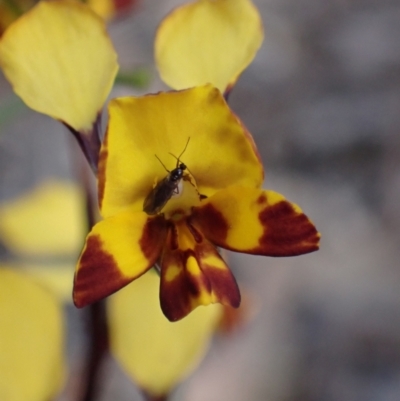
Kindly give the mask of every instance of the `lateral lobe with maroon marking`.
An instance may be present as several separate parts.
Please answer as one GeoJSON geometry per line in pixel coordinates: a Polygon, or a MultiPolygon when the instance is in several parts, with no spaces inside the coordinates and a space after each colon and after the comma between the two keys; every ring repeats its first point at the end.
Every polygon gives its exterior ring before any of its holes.
{"type": "Polygon", "coordinates": [[[132,281],[132,279],[124,277],[119,270],[116,262],[113,256],[105,251],[102,247],[101,239],[97,236],[93,235],[87,239],[86,247],[81,257],[78,270],[75,274],[74,283],[73,300],[75,305],[80,308],[97,301],[105,297],[110,295],[123,287],[132,281]]]}
{"type": "Polygon", "coordinates": [[[304,213],[297,213],[289,202],[282,201],[274,205],[268,206],[259,213],[259,219],[264,228],[264,232],[262,236],[259,240],[259,246],[247,251],[250,253],[268,255],[271,256],[296,256],[314,251],[319,248],[319,234],[314,226],[304,213]]]}
{"type": "Polygon", "coordinates": [[[256,200],[256,204],[260,206],[261,211],[258,212],[257,218],[263,229],[261,236],[255,239],[257,245],[248,249],[236,248],[228,244],[228,235],[231,228],[223,213],[210,203],[199,208],[193,208],[192,221],[193,225],[200,228],[205,237],[218,246],[235,251],[259,255],[272,256],[294,256],[309,253],[319,249],[319,243],[320,235],[312,223],[305,214],[297,212],[288,201],[283,200],[273,205],[268,205],[268,200],[266,194],[262,193],[256,200]]]}

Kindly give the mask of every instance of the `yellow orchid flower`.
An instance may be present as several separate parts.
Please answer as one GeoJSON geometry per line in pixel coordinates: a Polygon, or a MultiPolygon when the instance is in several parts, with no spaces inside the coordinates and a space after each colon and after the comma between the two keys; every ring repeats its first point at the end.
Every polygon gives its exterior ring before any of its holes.
{"type": "Polygon", "coordinates": [[[319,235],[313,225],[297,206],[286,201],[283,196],[260,188],[263,180],[263,168],[250,135],[229,108],[219,90],[209,85],[176,92],[169,92],[137,98],[131,97],[112,100],[109,107],[110,121],[100,156],[99,183],[99,203],[104,220],[94,226],[88,236],[76,270],[74,286],[74,301],[78,308],[98,300],[118,290],[140,276],[157,263],[160,267],[161,284],[160,289],[161,308],[168,319],[174,321],[181,319],[198,306],[217,302],[235,307],[240,305],[240,293],[234,277],[214,246],[246,253],[275,256],[291,256],[318,250],[319,235]]]}
{"type": "Polygon", "coordinates": [[[247,66],[251,63],[263,41],[263,30],[261,18],[257,9],[250,0],[198,0],[180,6],[166,17],[158,28],[155,41],[155,58],[162,80],[174,89],[182,89],[210,83],[219,89],[223,93],[227,93],[247,66]]]}

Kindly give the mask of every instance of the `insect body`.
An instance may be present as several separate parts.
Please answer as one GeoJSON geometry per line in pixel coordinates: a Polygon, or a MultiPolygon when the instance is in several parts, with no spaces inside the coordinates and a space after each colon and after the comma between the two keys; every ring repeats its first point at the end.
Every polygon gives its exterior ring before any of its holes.
{"type": "Polygon", "coordinates": [[[184,172],[187,168],[185,164],[180,162],[180,158],[185,151],[189,142],[190,138],[189,138],[182,153],[177,157],[173,155],[177,160],[176,166],[173,170],[169,171],[157,156],[156,157],[164,167],[169,174],[157,184],[147,196],[144,201],[143,210],[149,215],[154,215],[159,213],[174,194],[179,194],[179,184],[184,176],[184,172]]]}
{"type": "Polygon", "coordinates": [[[155,186],[155,188],[149,193],[145,199],[143,207],[144,212],[150,215],[154,215],[159,213],[174,193],[175,194],[179,193],[179,184],[183,176],[186,165],[178,162],[178,164],[176,168],[169,172],[169,174],[155,186]]]}

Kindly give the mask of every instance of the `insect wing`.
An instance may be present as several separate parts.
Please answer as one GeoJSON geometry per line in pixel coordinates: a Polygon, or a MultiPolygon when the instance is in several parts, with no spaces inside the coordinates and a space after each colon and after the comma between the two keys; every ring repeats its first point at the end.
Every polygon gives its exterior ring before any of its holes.
{"type": "Polygon", "coordinates": [[[149,215],[154,215],[160,212],[165,205],[172,196],[177,187],[177,182],[170,181],[170,175],[169,175],[158,183],[154,189],[149,193],[145,199],[143,206],[143,210],[149,215]]]}

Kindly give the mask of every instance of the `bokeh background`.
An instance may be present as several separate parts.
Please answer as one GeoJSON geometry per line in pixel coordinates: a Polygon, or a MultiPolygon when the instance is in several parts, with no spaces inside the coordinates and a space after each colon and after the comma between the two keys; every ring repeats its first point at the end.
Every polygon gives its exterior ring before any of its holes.
{"type": "MultiPolygon", "coordinates": [[[[400,399],[400,168],[400,2],[394,0],[254,0],[263,17],[266,35],[264,43],[255,60],[242,75],[230,96],[230,105],[253,134],[266,168],[265,187],[280,192],[299,205],[312,219],[322,234],[321,251],[300,257],[278,259],[229,254],[230,263],[249,301],[247,323],[230,335],[216,338],[208,355],[196,373],[177,390],[175,400],[197,401],[396,401],[400,399]]],[[[5,78],[0,76],[0,201],[11,200],[49,178],[75,179],[77,172],[74,154],[78,149],[64,128],[51,119],[28,110],[13,94],[5,78]]],[[[174,7],[185,2],[174,0],[139,0],[132,12],[109,22],[109,32],[115,44],[123,72],[143,66],[151,76],[151,84],[144,91],[117,84],[111,96],[147,93],[166,89],[157,76],[153,59],[154,32],[162,18],[174,7]]],[[[102,401],[141,399],[129,380],[111,359],[106,364],[102,401]]],[[[68,352],[71,365],[78,373],[85,342],[80,312],[67,305],[66,310],[69,319],[68,352]]],[[[73,374],[59,401],[69,401],[73,395],[75,379],[73,374]]]]}

